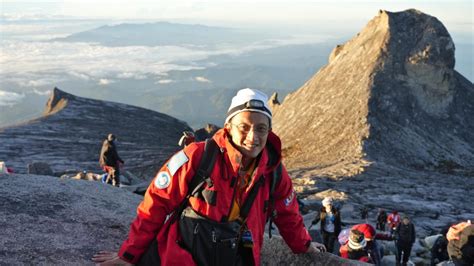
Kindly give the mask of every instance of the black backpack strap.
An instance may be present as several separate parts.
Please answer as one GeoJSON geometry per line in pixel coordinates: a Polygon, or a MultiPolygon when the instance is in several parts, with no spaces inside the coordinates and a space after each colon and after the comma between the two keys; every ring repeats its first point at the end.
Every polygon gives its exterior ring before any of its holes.
{"type": "Polygon", "coordinates": [[[276,215],[276,211],[274,209],[274,200],[275,202],[274,196],[274,192],[276,188],[276,187],[280,182],[282,174],[282,165],[280,162],[273,173],[272,179],[270,181],[270,186],[269,207],[271,211],[271,213],[269,219],[269,230],[268,234],[270,239],[272,236],[272,229],[273,219],[274,219],[276,215]]]}
{"type": "Polygon", "coordinates": [[[264,183],[264,179],[263,176],[260,176],[259,180],[255,183],[248,195],[246,200],[240,209],[240,217],[242,221],[246,221],[248,215],[251,207],[257,195],[260,188],[264,183]]]}
{"type": "Polygon", "coordinates": [[[212,182],[210,176],[214,167],[217,155],[220,151],[218,146],[214,139],[208,138],[205,142],[205,146],[203,154],[198,168],[195,174],[188,185],[188,192],[185,198],[179,205],[178,207],[171,223],[175,222],[177,218],[181,216],[181,214],[188,204],[188,201],[191,196],[195,196],[204,189],[204,184],[207,183],[208,187],[212,187],[212,182]]]}

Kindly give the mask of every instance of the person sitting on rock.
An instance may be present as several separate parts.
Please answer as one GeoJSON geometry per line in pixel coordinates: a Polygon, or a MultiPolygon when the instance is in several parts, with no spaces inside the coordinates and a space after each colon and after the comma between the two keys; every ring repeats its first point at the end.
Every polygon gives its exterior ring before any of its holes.
{"type": "Polygon", "coordinates": [[[373,263],[369,255],[367,248],[367,243],[363,233],[356,229],[352,229],[349,235],[348,242],[340,247],[339,251],[341,257],[352,260],[356,260],[369,263],[373,263]]]}
{"type": "Polygon", "coordinates": [[[439,236],[435,241],[430,251],[431,251],[431,257],[430,266],[434,266],[441,262],[449,260],[449,257],[447,249],[448,241],[446,237],[446,235],[449,229],[449,226],[442,229],[439,236]]]}
{"type": "Polygon", "coordinates": [[[107,176],[106,183],[112,183],[113,186],[120,187],[120,163],[125,164],[118,154],[115,143],[116,137],[114,134],[108,134],[108,137],[104,141],[101,149],[99,161],[100,165],[103,169],[108,175],[107,176]]]}
{"type": "Polygon", "coordinates": [[[127,238],[121,246],[119,252],[100,252],[93,257],[93,261],[107,265],[259,265],[266,221],[270,217],[275,223],[282,237],[294,253],[307,253],[311,256],[325,250],[323,245],[312,241],[299,212],[296,196],[291,179],[282,162],[281,142],[278,136],[271,131],[272,114],[267,103],[267,97],[263,92],[247,88],[238,91],[232,100],[226,116],[224,128],[215,133],[213,137],[205,142],[194,142],[175,154],[165,163],[149,186],[142,202],[138,208],[136,217],[132,224],[127,238]],[[280,177],[274,186],[270,201],[270,192],[275,171],[280,177]],[[204,169],[200,163],[208,161],[207,158],[213,158],[213,164],[206,164],[204,169]]]}
{"type": "Polygon", "coordinates": [[[448,244],[448,250],[449,256],[453,262],[457,266],[470,266],[474,265],[474,226],[469,219],[467,222],[462,222],[452,226],[449,230],[447,234],[448,244]]]}
{"type": "Polygon", "coordinates": [[[393,234],[395,230],[399,224],[401,220],[397,210],[394,210],[393,212],[388,215],[387,220],[388,226],[391,234],[393,235],[393,234]]]}
{"type": "Polygon", "coordinates": [[[377,220],[376,229],[383,231],[385,231],[385,227],[387,220],[387,215],[386,211],[382,208],[379,208],[379,210],[376,219],[377,220]]]}
{"type": "Polygon", "coordinates": [[[405,215],[403,218],[401,223],[399,223],[395,231],[395,237],[397,250],[396,257],[396,265],[400,265],[401,260],[403,266],[407,265],[411,252],[412,247],[416,239],[416,235],[415,228],[414,224],[410,221],[409,217],[405,215]],[[403,259],[401,258],[403,253],[403,259]]]}

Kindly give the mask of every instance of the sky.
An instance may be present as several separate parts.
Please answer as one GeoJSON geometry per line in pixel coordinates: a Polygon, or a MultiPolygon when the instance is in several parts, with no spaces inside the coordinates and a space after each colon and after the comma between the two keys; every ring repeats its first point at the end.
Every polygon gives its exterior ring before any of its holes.
{"type": "Polygon", "coordinates": [[[176,19],[215,22],[222,23],[251,25],[255,23],[264,24],[305,25],[320,21],[349,21],[353,20],[368,21],[381,9],[392,11],[399,11],[410,8],[416,8],[435,16],[445,23],[457,26],[471,24],[467,29],[472,32],[473,5],[471,0],[412,0],[408,1],[384,0],[372,1],[324,0],[251,0],[238,1],[232,0],[210,0],[206,1],[146,0],[131,1],[115,0],[79,0],[43,1],[1,0],[2,16],[9,18],[42,17],[66,17],[106,19],[158,19],[169,20],[176,19]]]}

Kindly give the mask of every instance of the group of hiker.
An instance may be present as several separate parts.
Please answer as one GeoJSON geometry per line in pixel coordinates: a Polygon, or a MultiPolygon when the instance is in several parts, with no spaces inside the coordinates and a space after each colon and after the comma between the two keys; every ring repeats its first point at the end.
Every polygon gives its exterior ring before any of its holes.
{"type": "Polygon", "coordinates": [[[380,230],[385,233],[376,233],[376,229],[367,222],[368,216],[368,208],[364,206],[361,212],[361,217],[366,223],[357,224],[349,228],[342,230],[342,226],[345,226],[341,219],[340,211],[334,206],[332,197],[325,197],[322,201],[322,206],[318,215],[316,215],[310,227],[320,222],[320,231],[323,242],[328,252],[334,253],[334,245],[337,239],[340,245],[339,253],[341,257],[353,260],[357,260],[370,263],[377,265],[381,265],[383,254],[382,246],[378,244],[376,240],[395,240],[397,249],[396,258],[397,265],[406,265],[411,252],[411,248],[416,238],[414,225],[410,221],[407,215],[401,221],[399,214],[395,211],[388,216],[385,213],[381,208],[377,217],[377,228],[380,228],[380,224],[389,223],[391,229],[390,233],[386,233],[383,225],[380,230]],[[383,217],[385,221],[381,221],[383,217]]]}
{"type": "MultiPolygon", "coordinates": [[[[416,240],[415,226],[411,220],[407,215],[400,216],[397,210],[392,211],[389,215],[381,207],[378,211],[376,219],[376,228],[367,222],[368,218],[368,209],[365,205],[361,210],[361,219],[366,221],[366,223],[356,224],[345,229],[341,228],[346,225],[342,222],[340,211],[334,206],[332,198],[327,197],[322,200],[322,206],[320,211],[315,217],[311,224],[310,228],[320,222],[320,234],[327,251],[333,253],[337,254],[344,258],[352,260],[356,260],[382,266],[382,260],[384,253],[383,246],[377,241],[394,241],[396,249],[395,256],[395,265],[407,265],[411,252],[412,247],[416,240]],[[334,252],[334,244],[337,238],[340,245],[339,253],[334,252]],[[386,232],[385,224],[389,225],[386,232]]],[[[474,226],[469,221],[456,224],[450,225],[442,229],[431,248],[431,265],[433,266],[441,262],[450,260],[457,266],[461,266],[474,265],[474,226]]]]}
{"type": "MultiPolygon", "coordinates": [[[[268,221],[271,236],[272,222],[276,225],[281,236],[294,253],[306,253],[314,255],[320,252],[334,252],[336,238],[341,244],[339,252],[342,257],[380,265],[383,251],[377,240],[396,240],[398,249],[397,262],[406,265],[415,237],[415,228],[408,217],[401,219],[397,212],[377,219],[377,229],[384,231],[386,221],[391,233],[378,233],[369,223],[355,225],[343,231],[340,211],[335,207],[331,198],[324,198],[321,210],[313,223],[321,222],[322,243],[313,242],[299,211],[297,195],[282,160],[281,152],[282,146],[280,139],[272,130],[272,113],[267,103],[269,97],[260,91],[247,88],[238,91],[232,99],[223,127],[206,141],[196,142],[192,132],[184,135],[178,144],[183,148],[176,153],[164,164],[150,184],[137,210],[137,215],[131,226],[127,237],[118,251],[99,251],[91,260],[103,265],[261,265],[260,251],[262,247],[265,227],[268,221]]],[[[101,149],[100,164],[107,173],[106,182],[116,186],[120,185],[120,165],[125,162],[118,156],[115,144],[116,136],[109,134],[101,149]]],[[[367,210],[362,215],[367,220],[367,210]]]]}

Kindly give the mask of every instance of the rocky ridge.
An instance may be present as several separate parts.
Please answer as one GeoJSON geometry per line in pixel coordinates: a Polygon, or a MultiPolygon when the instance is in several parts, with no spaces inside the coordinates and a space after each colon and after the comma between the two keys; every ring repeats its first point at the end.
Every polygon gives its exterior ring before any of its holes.
{"type": "Polygon", "coordinates": [[[124,168],[143,178],[151,178],[166,160],[179,148],[176,144],[184,130],[191,130],[186,123],[167,115],[146,109],[123,104],[84,98],[76,96],[55,88],[49,99],[42,117],[14,126],[0,128],[0,161],[3,161],[17,173],[25,173],[27,164],[38,161],[48,163],[58,175],[68,170],[100,172],[98,158],[102,143],[108,133],[114,133],[118,139],[117,147],[119,154],[125,161],[124,168]]]}

